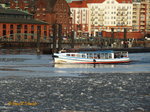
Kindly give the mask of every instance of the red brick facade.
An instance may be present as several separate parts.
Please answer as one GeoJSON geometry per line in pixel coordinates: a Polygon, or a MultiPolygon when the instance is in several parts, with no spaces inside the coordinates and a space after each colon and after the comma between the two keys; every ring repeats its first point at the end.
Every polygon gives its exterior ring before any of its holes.
{"type": "MultiPolygon", "coordinates": [[[[8,3],[8,1],[9,1],[9,7],[13,9],[19,9],[27,11],[33,14],[34,14],[35,19],[36,19],[47,22],[49,23],[50,27],[54,24],[62,24],[63,34],[64,36],[68,36],[71,32],[72,30],[71,25],[70,8],[68,4],[65,0],[16,0],[3,0],[3,3],[8,3]]],[[[51,35],[52,35],[52,30],[50,31],[51,35]]]]}
{"type": "Polygon", "coordinates": [[[39,21],[34,19],[32,15],[24,12],[11,9],[0,8],[0,38],[6,40],[25,40],[32,41],[36,40],[38,36],[43,40],[49,40],[50,36],[49,30],[50,28],[49,24],[45,22],[39,21]]]}
{"type": "Polygon", "coordinates": [[[4,41],[5,39],[8,40],[21,40],[19,39],[24,40],[33,41],[37,39],[37,35],[38,29],[39,26],[41,30],[40,30],[39,34],[41,38],[41,40],[45,40],[49,39],[50,35],[49,37],[49,25],[45,25],[33,24],[25,24],[21,23],[23,24],[5,23],[0,23],[0,37],[3,37],[4,41]]]}
{"type": "Polygon", "coordinates": [[[63,31],[63,35],[65,36],[69,35],[70,32],[71,34],[71,22],[70,13],[70,9],[66,1],[64,0],[56,0],[55,3],[51,0],[47,2],[49,2],[49,5],[46,1],[48,0],[37,0],[36,5],[35,3],[36,8],[35,13],[35,18],[40,20],[48,22],[50,25],[55,24],[61,24],[62,26],[63,31]],[[50,7],[52,7],[52,9],[48,7],[52,6],[50,7]],[[51,5],[52,4],[53,4],[55,5],[51,5]]]}

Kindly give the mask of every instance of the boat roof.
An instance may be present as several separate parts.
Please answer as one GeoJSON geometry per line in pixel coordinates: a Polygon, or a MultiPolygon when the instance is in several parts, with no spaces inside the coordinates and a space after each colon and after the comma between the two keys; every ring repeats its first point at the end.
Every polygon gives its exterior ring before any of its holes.
{"type": "MultiPolygon", "coordinates": [[[[109,53],[120,52],[124,52],[126,51],[121,51],[107,50],[100,50],[96,51],[86,51],[72,52],[61,52],[61,54],[78,54],[89,53],[93,53],[91,54],[96,53],[109,53]]],[[[57,54],[59,53],[55,53],[53,54],[57,54]]]]}
{"type": "Polygon", "coordinates": [[[78,53],[113,53],[115,51],[111,50],[102,50],[100,51],[82,51],[78,53]]]}
{"type": "MultiPolygon", "coordinates": [[[[104,50],[100,51],[86,51],[74,52],[69,52],[72,53],[113,53],[115,51],[111,50],[104,50]]],[[[69,53],[68,51],[67,53],[69,53]]]]}

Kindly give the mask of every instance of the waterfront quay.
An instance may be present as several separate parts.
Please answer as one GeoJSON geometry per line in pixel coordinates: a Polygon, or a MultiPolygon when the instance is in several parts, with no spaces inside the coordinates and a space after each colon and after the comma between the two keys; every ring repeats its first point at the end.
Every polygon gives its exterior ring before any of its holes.
{"type": "Polygon", "coordinates": [[[150,48],[150,41],[148,40],[139,40],[125,41],[120,39],[104,38],[97,37],[90,39],[91,38],[83,39],[74,39],[73,43],[71,39],[64,40],[60,43],[59,44],[57,39],[55,44],[54,46],[53,39],[45,40],[39,40],[41,41],[33,40],[35,41],[27,40],[7,40],[0,40],[0,47],[6,49],[27,49],[31,48],[32,49],[34,48],[35,50],[39,49],[41,53],[47,54],[51,54],[53,52],[54,48],[57,49],[56,51],[63,49],[65,49],[70,52],[76,51],[74,52],[81,51],[87,51],[92,50],[90,51],[99,50],[121,50],[131,52],[148,52],[150,51],[149,46],[150,48]],[[123,44],[126,42],[128,44],[123,44]]]}

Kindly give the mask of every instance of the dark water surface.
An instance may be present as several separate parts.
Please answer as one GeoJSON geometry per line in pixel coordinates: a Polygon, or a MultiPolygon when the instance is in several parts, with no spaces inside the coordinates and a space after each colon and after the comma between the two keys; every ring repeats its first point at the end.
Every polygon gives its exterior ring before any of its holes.
{"type": "Polygon", "coordinates": [[[150,53],[133,53],[129,55],[133,62],[125,64],[99,64],[95,65],[91,64],[53,64],[53,61],[51,55],[37,55],[31,50],[21,50],[16,51],[12,50],[1,50],[0,53],[0,112],[150,112],[150,53]],[[32,102],[36,102],[36,105],[32,105],[32,102]]]}

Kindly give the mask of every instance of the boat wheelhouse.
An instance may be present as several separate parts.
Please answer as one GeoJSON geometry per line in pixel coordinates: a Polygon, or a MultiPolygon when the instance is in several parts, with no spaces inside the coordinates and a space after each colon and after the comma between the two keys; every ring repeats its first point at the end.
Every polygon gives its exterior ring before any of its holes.
{"type": "Polygon", "coordinates": [[[130,60],[128,56],[128,52],[124,51],[115,51],[110,50],[106,51],[92,51],[82,52],[66,53],[58,52],[60,53],[54,53],[54,63],[88,63],[91,64],[89,63],[93,64],[92,63],[96,64],[100,63],[98,64],[113,63],[125,63],[130,62],[130,60]]]}

